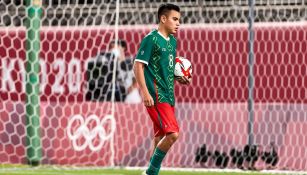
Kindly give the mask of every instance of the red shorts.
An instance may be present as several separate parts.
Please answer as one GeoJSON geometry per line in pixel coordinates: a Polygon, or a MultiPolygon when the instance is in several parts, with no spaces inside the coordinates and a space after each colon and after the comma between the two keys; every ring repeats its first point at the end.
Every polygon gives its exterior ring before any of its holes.
{"type": "Polygon", "coordinates": [[[179,132],[179,127],[175,116],[174,107],[167,103],[158,103],[153,106],[147,107],[146,106],[149,115],[153,123],[154,127],[154,135],[155,137],[159,136],[163,136],[169,133],[179,132]]]}

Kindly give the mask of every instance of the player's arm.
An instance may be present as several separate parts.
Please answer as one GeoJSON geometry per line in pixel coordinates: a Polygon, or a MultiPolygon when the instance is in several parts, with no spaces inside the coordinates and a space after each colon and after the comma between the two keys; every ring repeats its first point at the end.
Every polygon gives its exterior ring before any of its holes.
{"type": "Polygon", "coordinates": [[[144,72],[145,64],[141,62],[137,61],[135,61],[134,66],[133,68],[136,80],[139,86],[140,90],[143,100],[145,106],[152,106],[154,105],[154,101],[147,88],[145,80],[144,72]]]}
{"type": "Polygon", "coordinates": [[[148,35],[144,37],[142,41],[139,49],[134,62],[134,66],[133,68],[136,80],[139,86],[141,95],[145,106],[152,106],[154,105],[154,101],[148,90],[145,79],[145,73],[144,75],[145,66],[147,66],[151,57],[151,56],[153,49],[153,41],[151,35],[148,35]]]}

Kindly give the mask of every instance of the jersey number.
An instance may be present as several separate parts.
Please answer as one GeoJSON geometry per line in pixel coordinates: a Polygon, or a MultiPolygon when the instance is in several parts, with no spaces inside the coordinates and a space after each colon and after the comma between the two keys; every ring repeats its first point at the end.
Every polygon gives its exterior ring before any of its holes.
{"type": "Polygon", "coordinates": [[[169,65],[172,69],[174,63],[173,59],[173,55],[169,55],[169,65]]]}

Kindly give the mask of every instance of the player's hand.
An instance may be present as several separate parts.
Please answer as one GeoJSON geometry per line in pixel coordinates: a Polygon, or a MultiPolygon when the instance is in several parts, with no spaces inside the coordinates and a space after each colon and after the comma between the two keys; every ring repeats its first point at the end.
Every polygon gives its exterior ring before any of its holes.
{"type": "Polygon", "coordinates": [[[143,102],[145,106],[153,106],[154,105],[154,101],[152,97],[148,92],[144,92],[143,94],[142,92],[143,102]]]}
{"type": "Polygon", "coordinates": [[[181,84],[187,84],[185,85],[190,84],[191,80],[192,79],[185,76],[180,76],[182,77],[175,77],[176,80],[181,84]]]}

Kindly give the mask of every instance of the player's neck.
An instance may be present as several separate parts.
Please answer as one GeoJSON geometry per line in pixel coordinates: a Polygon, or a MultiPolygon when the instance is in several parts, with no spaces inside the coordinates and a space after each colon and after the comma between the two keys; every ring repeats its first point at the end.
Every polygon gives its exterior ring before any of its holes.
{"type": "Polygon", "coordinates": [[[170,33],[167,32],[163,27],[159,26],[158,28],[158,32],[159,32],[166,38],[168,38],[170,34],[170,33]]]}

